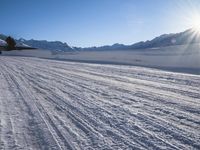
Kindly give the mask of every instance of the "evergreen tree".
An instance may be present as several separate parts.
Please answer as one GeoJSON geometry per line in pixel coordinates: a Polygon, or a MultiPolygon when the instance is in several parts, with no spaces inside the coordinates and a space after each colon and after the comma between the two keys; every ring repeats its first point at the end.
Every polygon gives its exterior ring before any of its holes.
{"type": "Polygon", "coordinates": [[[14,50],[16,45],[16,43],[14,39],[13,38],[9,36],[9,37],[6,38],[7,45],[7,49],[10,50],[14,50]]]}

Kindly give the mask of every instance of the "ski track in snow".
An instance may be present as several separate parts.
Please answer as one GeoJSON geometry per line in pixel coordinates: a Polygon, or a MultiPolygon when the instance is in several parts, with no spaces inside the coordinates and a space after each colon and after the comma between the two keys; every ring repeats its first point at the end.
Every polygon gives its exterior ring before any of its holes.
{"type": "Polygon", "coordinates": [[[200,76],[186,74],[167,72],[158,70],[139,67],[114,65],[105,65],[76,63],[35,58],[0,56],[0,149],[22,149],[26,150],[31,149],[69,149],[73,150],[78,149],[146,149],[178,149],[182,150],[187,149],[200,149],[200,76]]]}

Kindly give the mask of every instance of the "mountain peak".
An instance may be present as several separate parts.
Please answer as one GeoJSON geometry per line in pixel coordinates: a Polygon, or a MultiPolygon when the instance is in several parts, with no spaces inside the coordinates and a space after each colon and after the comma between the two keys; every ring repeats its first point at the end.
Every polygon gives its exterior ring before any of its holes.
{"type": "MultiPolygon", "coordinates": [[[[196,43],[200,43],[200,32],[198,32],[193,28],[191,28],[179,33],[177,33],[163,34],[151,40],[143,41],[131,45],[127,45],[116,43],[110,46],[108,45],[103,46],[99,47],[93,46],[95,47],[84,48],[74,47],[70,47],[67,43],[59,41],[36,40],[33,39],[29,40],[28,40],[21,38],[18,40],[16,40],[18,44],[30,46],[35,48],[53,50],[69,51],[80,50],[114,50],[141,49],[170,46],[177,45],[191,44],[196,43]]],[[[4,40],[8,37],[0,33],[0,39],[4,40]]]]}
{"type": "Polygon", "coordinates": [[[74,49],[72,48],[70,46],[69,47],[67,43],[64,43],[60,41],[55,41],[39,40],[30,39],[32,40],[27,40],[20,38],[22,39],[17,40],[24,43],[25,44],[35,48],[44,49],[53,50],[57,51],[56,50],[67,51],[71,51],[74,49]]]}

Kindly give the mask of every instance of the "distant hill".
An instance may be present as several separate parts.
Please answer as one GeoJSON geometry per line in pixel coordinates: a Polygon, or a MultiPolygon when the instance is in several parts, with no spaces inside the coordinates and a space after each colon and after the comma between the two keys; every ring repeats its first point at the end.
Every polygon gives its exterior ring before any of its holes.
{"type": "MultiPolygon", "coordinates": [[[[50,50],[57,51],[92,51],[96,50],[97,51],[116,50],[125,50],[144,49],[151,48],[162,47],[178,45],[192,44],[196,43],[200,43],[200,33],[195,32],[195,30],[191,29],[189,29],[183,32],[179,33],[164,34],[155,38],[151,40],[145,41],[143,41],[130,45],[119,44],[117,43],[109,46],[109,45],[98,47],[89,47],[85,48],[77,47],[71,47],[66,43],[65,43],[58,41],[35,40],[34,39],[28,40],[22,38],[17,40],[16,41],[19,46],[24,46],[50,50]]],[[[0,39],[5,40],[6,38],[6,36],[2,34],[0,34],[0,39]]]]}
{"type": "MultiPolygon", "coordinates": [[[[30,49],[35,49],[35,48],[25,44],[26,43],[19,42],[19,41],[15,39],[16,43],[15,49],[17,50],[30,49]]],[[[7,37],[6,35],[0,34],[0,51],[8,50],[7,47],[7,42],[5,41],[7,37]]]]}
{"type": "Polygon", "coordinates": [[[136,43],[128,47],[138,49],[150,48],[159,47],[163,47],[177,45],[182,45],[189,44],[200,43],[200,33],[198,33],[194,30],[192,29],[190,29],[183,32],[174,34],[164,34],[160,36],[155,38],[150,41],[136,43]]]}
{"type": "Polygon", "coordinates": [[[36,48],[42,49],[62,51],[73,51],[73,48],[71,47],[66,43],[65,43],[58,41],[52,41],[40,40],[36,40],[30,39],[32,40],[27,40],[20,38],[22,39],[17,40],[18,43],[22,43],[30,46],[36,48]]]}
{"type": "Polygon", "coordinates": [[[144,41],[139,42],[131,45],[125,45],[116,43],[116,44],[109,46],[95,47],[83,48],[79,48],[82,50],[125,50],[142,49],[152,48],[161,47],[172,46],[179,45],[192,44],[196,43],[200,43],[200,33],[198,33],[194,30],[193,29],[189,29],[183,32],[179,33],[164,34],[153,39],[149,41],[149,40],[144,42],[144,41]]]}
{"type": "MultiPolygon", "coordinates": [[[[58,51],[73,51],[73,48],[68,45],[67,43],[63,43],[59,41],[52,41],[40,40],[36,40],[30,39],[32,40],[28,40],[21,38],[19,39],[15,39],[16,43],[17,43],[17,47],[25,47],[29,48],[31,47],[41,49],[53,50],[58,51]]],[[[3,44],[5,40],[7,37],[6,35],[0,34],[0,46],[4,46],[6,44],[3,44]]]]}
{"type": "Polygon", "coordinates": [[[0,39],[5,41],[7,37],[6,35],[0,34],[0,39]]]}

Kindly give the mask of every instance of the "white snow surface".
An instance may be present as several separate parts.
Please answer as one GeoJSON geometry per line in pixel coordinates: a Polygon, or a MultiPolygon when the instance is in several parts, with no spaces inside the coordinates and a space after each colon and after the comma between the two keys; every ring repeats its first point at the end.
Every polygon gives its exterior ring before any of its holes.
{"type": "Polygon", "coordinates": [[[175,73],[140,67],[117,65],[104,65],[81,63],[76,63],[35,58],[8,56],[0,56],[0,149],[22,149],[26,150],[31,149],[64,149],[115,149],[150,149],[154,150],[165,149],[178,149],[182,150],[187,149],[200,149],[200,76],[180,73],[175,73]]]}
{"type": "Polygon", "coordinates": [[[116,64],[133,65],[158,68],[166,69],[174,71],[182,70],[182,72],[192,72],[189,70],[195,70],[196,74],[200,74],[200,44],[192,44],[190,45],[183,45],[164,47],[151,49],[131,50],[104,51],[84,51],[64,52],[60,51],[38,50],[34,50],[12,51],[3,51],[3,55],[10,55],[25,56],[34,57],[47,58],[64,60],[81,62],[98,63],[116,64]]]}
{"type": "Polygon", "coordinates": [[[8,44],[3,40],[0,39],[0,46],[4,46],[8,44]]]}

